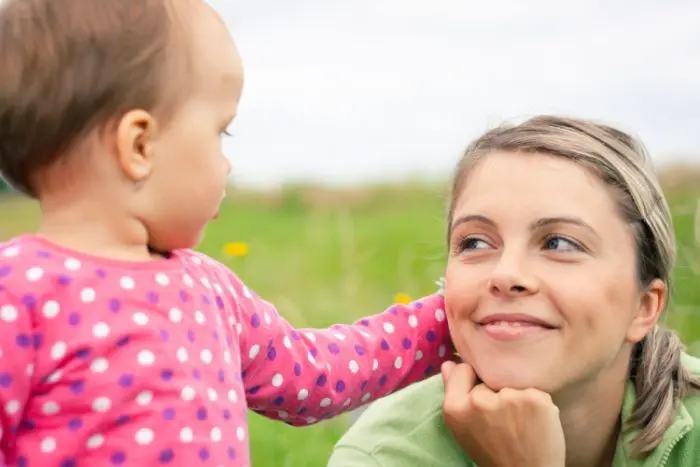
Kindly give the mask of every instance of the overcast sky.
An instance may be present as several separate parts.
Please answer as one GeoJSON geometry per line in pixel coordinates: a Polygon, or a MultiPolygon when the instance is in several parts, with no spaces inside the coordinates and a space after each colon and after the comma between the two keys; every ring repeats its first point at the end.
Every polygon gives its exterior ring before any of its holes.
{"type": "Polygon", "coordinates": [[[233,138],[225,144],[234,165],[234,182],[271,185],[300,178],[333,184],[404,177],[416,174],[439,176],[450,172],[465,145],[484,130],[505,120],[549,112],[599,118],[640,134],[659,165],[672,160],[700,160],[700,3],[696,0],[589,0],[572,2],[548,0],[208,0],[227,22],[242,54],[246,71],[246,83],[233,138]]]}

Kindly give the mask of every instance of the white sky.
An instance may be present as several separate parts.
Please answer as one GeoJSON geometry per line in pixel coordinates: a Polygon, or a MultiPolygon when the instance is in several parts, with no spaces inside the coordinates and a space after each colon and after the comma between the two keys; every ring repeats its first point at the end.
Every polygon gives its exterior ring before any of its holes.
{"type": "Polygon", "coordinates": [[[246,83],[233,139],[225,144],[234,165],[234,181],[240,184],[273,184],[302,178],[327,183],[352,183],[417,175],[432,176],[448,175],[467,143],[484,130],[506,119],[520,118],[548,111],[601,119],[640,134],[659,164],[677,160],[700,160],[700,0],[619,0],[615,1],[495,0],[208,0],[226,20],[242,54],[246,71],[246,83]]]}

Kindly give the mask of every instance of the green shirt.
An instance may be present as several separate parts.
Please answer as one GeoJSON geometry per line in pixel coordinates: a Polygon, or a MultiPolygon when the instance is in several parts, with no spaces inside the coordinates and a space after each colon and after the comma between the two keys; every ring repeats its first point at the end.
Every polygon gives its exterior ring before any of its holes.
{"type": "MultiPolygon", "coordinates": [[[[475,463],[469,459],[453,438],[443,420],[442,414],[443,386],[442,377],[438,375],[375,402],[367,410],[339,441],[328,463],[328,467],[475,467],[475,463]]],[[[619,442],[612,467],[700,467],[700,394],[692,394],[683,401],[674,423],[666,432],[661,443],[645,460],[631,460],[626,443],[619,442]]],[[[621,413],[623,421],[631,411],[637,395],[631,382],[627,387],[621,413]]],[[[684,362],[693,374],[700,375],[700,359],[684,355],[684,362]]]]}

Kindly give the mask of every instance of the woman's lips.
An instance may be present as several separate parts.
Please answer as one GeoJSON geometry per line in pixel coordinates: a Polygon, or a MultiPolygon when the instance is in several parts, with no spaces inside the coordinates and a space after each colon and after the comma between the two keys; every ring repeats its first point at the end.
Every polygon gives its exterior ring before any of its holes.
{"type": "Polygon", "coordinates": [[[476,323],[478,329],[482,331],[488,336],[496,340],[513,340],[524,339],[532,337],[538,337],[546,333],[555,331],[557,328],[546,321],[531,315],[523,314],[492,314],[481,319],[476,323]]]}

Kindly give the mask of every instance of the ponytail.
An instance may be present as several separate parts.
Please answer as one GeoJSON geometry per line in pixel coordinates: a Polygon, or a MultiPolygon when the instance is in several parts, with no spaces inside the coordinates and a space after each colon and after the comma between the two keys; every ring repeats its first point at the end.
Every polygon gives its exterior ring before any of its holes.
{"type": "Polygon", "coordinates": [[[629,430],[638,429],[639,433],[632,440],[633,454],[637,457],[643,457],[658,446],[665,432],[675,419],[678,404],[689,392],[700,390],[700,378],[693,375],[682,365],[681,357],[684,349],[681,341],[675,332],[656,326],[652,332],[634,348],[630,369],[630,375],[636,387],[637,400],[632,413],[626,422],[629,430]]]}

